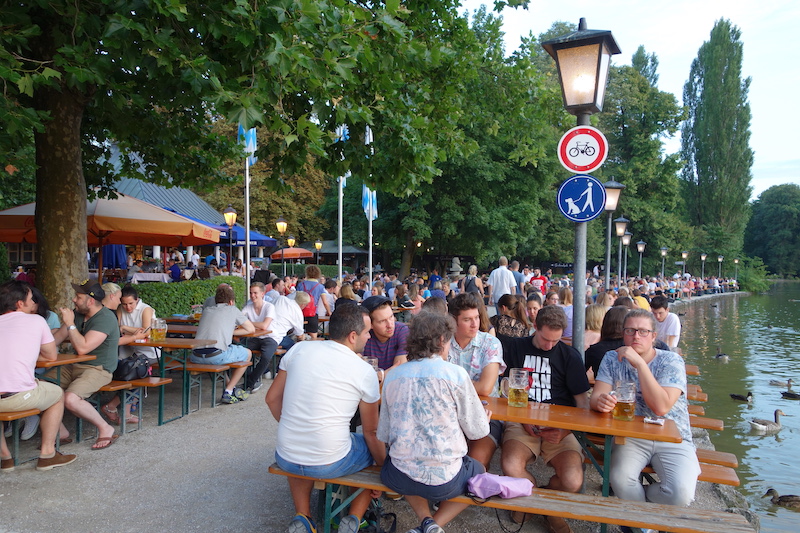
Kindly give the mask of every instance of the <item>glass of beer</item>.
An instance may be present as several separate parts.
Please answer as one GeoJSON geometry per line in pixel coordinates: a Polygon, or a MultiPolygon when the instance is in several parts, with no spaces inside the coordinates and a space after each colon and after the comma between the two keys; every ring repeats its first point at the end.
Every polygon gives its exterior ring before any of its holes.
{"type": "Polygon", "coordinates": [[[508,403],[509,407],[528,407],[528,390],[530,386],[528,370],[515,368],[509,370],[509,377],[503,379],[501,383],[501,389],[503,393],[508,399],[508,403]]]}
{"type": "Polygon", "coordinates": [[[614,419],[625,421],[631,421],[634,419],[635,411],[636,387],[635,382],[618,380],[615,384],[614,394],[617,400],[612,413],[614,419]]]}

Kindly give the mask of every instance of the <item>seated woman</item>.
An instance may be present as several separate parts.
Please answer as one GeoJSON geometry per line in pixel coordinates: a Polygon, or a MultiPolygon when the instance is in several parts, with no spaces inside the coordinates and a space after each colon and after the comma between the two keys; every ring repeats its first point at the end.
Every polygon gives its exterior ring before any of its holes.
{"type": "Polygon", "coordinates": [[[618,400],[612,393],[615,380],[632,381],[637,385],[635,415],[664,418],[675,420],[683,441],[679,443],[657,442],[627,437],[622,445],[615,444],[612,450],[610,469],[610,482],[616,496],[622,499],[686,506],[693,501],[700,468],[693,443],[687,407],[685,362],[682,357],[674,352],[656,349],[654,343],[656,336],[654,315],[650,312],[639,309],[630,312],[625,316],[623,332],[624,346],[607,353],[600,365],[590,402],[591,409],[601,412],[610,412],[618,400]],[[652,465],[660,481],[643,487],[639,480],[642,469],[648,464],[652,465]]]}
{"type": "MultiPolygon", "coordinates": [[[[152,321],[156,316],[153,308],[139,299],[137,290],[129,285],[120,290],[118,285],[112,284],[103,284],[104,290],[108,285],[107,297],[113,301],[117,301],[115,297],[118,293],[118,304],[115,308],[120,326],[119,359],[125,359],[136,353],[144,355],[149,359],[151,364],[156,362],[158,356],[155,348],[135,345],[134,341],[138,339],[146,339],[152,321]]],[[[120,401],[119,396],[115,395],[110,401],[103,405],[101,409],[104,415],[113,423],[119,423],[120,419],[117,411],[120,401]]],[[[139,418],[130,413],[131,405],[127,404],[125,408],[126,423],[139,423],[139,418]]],[[[107,305],[110,309],[113,305],[107,305]]]]}
{"type": "Polygon", "coordinates": [[[505,294],[498,300],[497,307],[500,313],[490,318],[490,322],[495,329],[498,336],[517,337],[523,337],[528,336],[530,329],[530,325],[527,320],[527,316],[525,304],[520,304],[519,300],[515,295],[505,294]]]}
{"type": "Polygon", "coordinates": [[[591,377],[596,376],[601,362],[607,352],[614,350],[624,345],[622,329],[625,317],[630,310],[624,306],[615,306],[605,313],[602,323],[600,333],[600,340],[596,343],[589,346],[585,353],[585,364],[587,371],[591,369],[592,372],[591,377]]]}
{"type": "Polygon", "coordinates": [[[233,275],[242,277],[244,275],[244,271],[243,264],[242,260],[237,258],[234,262],[233,265],[231,274],[233,275]]]}
{"type": "Polygon", "coordinates": [[[478,440],[488,435],[490,413],[484,409],[467,372],[459,366],[447,362],[450,342],[455,330],[453,317],[424,310],[410,322],[407,344],[408,363],[396,367],[385,376],[382,392],[382,402],[377,437],[390,447],[381,472],[381,480],[392,490],[405,496],[421,523],[413,532],[426,533],[443,533],[442,527],[468,506],[465,504],[446,501],[465,492],[468,479],[485,471],[480,462],[467,456],[467,439],[478,440]],[[441,502],[435,514],[431,515],[428,500],[441,502]]]}
{"type": "Polygon", "coordinates": [[[604,306],[597,304],[591,304],[586,307],[585,316],[584,347],[584,351],[594,344],[600,341],[601,337],[601,329],[604,317],[608,309],[604,306]]]}

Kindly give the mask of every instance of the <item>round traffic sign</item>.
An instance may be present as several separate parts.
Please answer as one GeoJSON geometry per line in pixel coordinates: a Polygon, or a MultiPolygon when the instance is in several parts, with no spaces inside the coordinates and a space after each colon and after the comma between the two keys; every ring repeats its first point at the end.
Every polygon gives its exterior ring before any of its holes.
{"type": "Polygon", "coordinates": [[[559,160],[564,167],[571,172],[588,173],[594,171],[602,165],[608,154],[608,143],[602,132],[592,126],[577,126],[564,134],[558,144],[558,154],[559,160]]]}
{"type": "Polygon", "coordinates": [[[596,178],[590,175],[578,174],[571,177],[564,181],[558,190],[557,199],[558,208],[565,217],[574,222],[587,222],[596,218],[605,210],[606,192],[602,183],[596,178]]]}

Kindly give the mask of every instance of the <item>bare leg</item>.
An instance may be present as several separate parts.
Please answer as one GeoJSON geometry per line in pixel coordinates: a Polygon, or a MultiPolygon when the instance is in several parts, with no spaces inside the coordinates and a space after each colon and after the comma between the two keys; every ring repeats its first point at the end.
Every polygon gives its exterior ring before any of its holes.
{"type": "Polygon", "coordinates": [[[477,440],[472,440],[468,441],[468,456],[471,457],[481,463],[487,471],[492,458],[497,447],[494,441],[489,435],[485,437],[477,440]]]}
{"type": "Polygon", "coordinates": [[[71,392],[67,391],[64,394],[64,405],[70,412],[94,425],[98,428],[98,438],[111,438],[114,434],[114,428],[106,422],[97,410],[88,402],[71,392]]]}
{"type": "Polygon", "coordinates": [[[419,496],[405,495],[406,500],[412,508],[420,522],[426,518],[431,516],[428,500],[419,496]]]}
{"type": "Polygon", "coordinates": [[[451,501],[444,501],[446,502],[441,502],[438,511],[433,515],[434,520],[440,527],[444,527],[450,521],[454,518],[461,512],[469,506],[469,504],[453,502],[451,501]]]}
{"type": "Polygon", "coordinates": [[[557,455],[550,460],[550,464],[555,470],[555,474],[549,481],[545,488],[575,493],[579,492],[582,488],[583,484],[583,464],[582,459],[579,453],[572,451],[566,451],[557,455]]]}
{"type": "Polygon", "coordinates": [[[40,456],[51,456],[55,451],[55,440],[59,431],[63,417],[64,407],[64,396],[56,403],[41,413],[41,419],[40,426],[42,434],[41,447],[40,456]]]}
{"type": "MultiPolygon", "coordinates": [[[[226,390],[232,390],[244,375],[248,367],[244,367],[235,369],[231,372],[231,376],[225,386],[226,390]]],[[[248,357],[246,361],[250,361],[252,357],[252,352],[248,350],[248,357]]]]}
{"type": "Polygon", "coordinates": [[[6,442],[5,438],[2,424],[0,424],[0,458],[8,459],[12,456],[6,442]]]}
{"type": "Polygon", "coordinates": [[[313,480],[302,479],[291,477],[287,478],[290,490],[296,511],[307,516],[311,516],[310,507],[310,497],[314,482],[313,480]]]}
{"type": "Polygon", "coordinates": [[[372,499],[372,491],[365,489],[352,501],[348,513],[354,515],[360,519],[363,517],[372,499]]]}

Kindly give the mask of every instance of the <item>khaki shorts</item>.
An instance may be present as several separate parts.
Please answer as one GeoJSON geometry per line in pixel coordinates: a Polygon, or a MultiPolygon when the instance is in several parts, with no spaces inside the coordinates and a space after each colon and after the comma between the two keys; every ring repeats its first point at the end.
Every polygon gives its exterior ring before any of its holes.
{"type": "MultiPolygon", "coordinates": [[[[65,365],[61,367],[61,388],[67,392],[71,392],[83,399],[87,399],[105,385],[111,382],[113,378],[112,373],[107,371],[100,366],[84,364],[79,363],[77,364],[65,365]]],[[[49,371],[46,375],[49,379],[55,379],[56,375],[56,368],[49,371]]]]}
{"type": "Polygon", "coordinates": [[[60,401],[63,395],[63,390],[53,383],[37,381],[37,387],[29,391],[20,392],[12,396],[0,400],[0,412],[16,412],[31,409],[36,409],[44,411],[60,401]]]}
{"type": "Polygon", "coordinates": [[[508,422],[505,425],[505,430],[503,434],[503,445],[506,441],[513,440],[518,441],[530,449],[535,458],[541,456],[545,463],[549,463],[551,459],[565,451],[574,451],[582,455],[582,449],[575,436],[571,433],[560,442],[555,444],[549,443],[538,437],[534,437],[525,431],[521,424],[508,422]]]}

